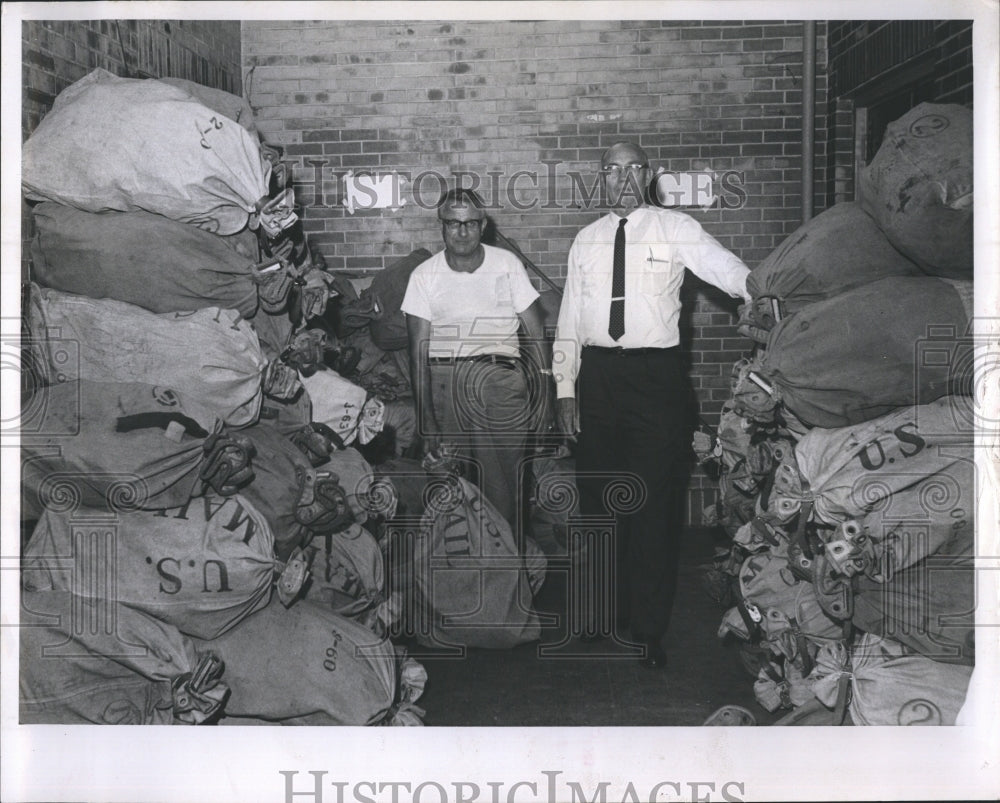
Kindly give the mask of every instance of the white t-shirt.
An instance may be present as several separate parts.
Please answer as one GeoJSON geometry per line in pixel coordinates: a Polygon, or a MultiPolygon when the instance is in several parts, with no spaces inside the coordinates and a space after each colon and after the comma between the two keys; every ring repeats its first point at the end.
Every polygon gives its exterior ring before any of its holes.
{"type": "Polygon", "coordinates": [[[449,268],[443,250],[419,265],[411,274],[401,308],[404,313],[428,320],[431,325],[429,357],[454,357],[496,353],[515,357],[519,354],[518,343],[519,314],[528,308],[539,296],[519,259],[512,252],[484,245],[485,255],[483,262],[474,272],[466,273],[449,268]]]}

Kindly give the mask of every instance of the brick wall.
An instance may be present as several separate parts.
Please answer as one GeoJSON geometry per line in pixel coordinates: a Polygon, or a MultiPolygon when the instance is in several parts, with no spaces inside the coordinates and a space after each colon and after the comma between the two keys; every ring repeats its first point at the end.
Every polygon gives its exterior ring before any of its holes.
{"type": "Polygon", "coordinates": [[[827,204],[853,199],[855,191],[855,110],[890,100],[889,109],[872,122],[868,145],[861,159],[869,158],[881,140],[885,124],[921,101],[959,104],[971,107],[973,96],[972,22],[968,20],[909,20],[887,21],[868,20],[829,22],[829,72],[828,119],[829,131],[827,204]]]}
{"type": "MultiPolygon", "coordinates": [[[[117,75],[135,77],[180,77],[238,94],[242,93],[239,22],[195,20],[78,20],[74,21],[22,21],[22,141],[27,139],[51,107],[57,93],[96,68],[101,67],[117,75]]],[[[22,203],[22,242],[29,243],[32,235],[30,213],[22,203]]],[[[25,246],[22,258],[22,275],[27,269],[27,250],[25,246]]]]}
{"type": "MultiPolygon", "coordinates": [[[[441,188],[434,174],[451,179],[457,170],[482,177],[481,195],[503,207],[491,213],[499,229],[550,277],[562,283],[568,249],[575,233],[602,213],[581,202],[595,179],[594,166],[604,148],[618,139],[638,139],[655,163],[671,170],[740,171],[747,197],[742,207],[693,212],[720,242],[754,266],[797,226],[801,216],[800,179],[802,24],[794,22],[547,21],[543,22],[243,22],[243,51],[247,94],[264,138],[287,149],[309,238],[334,270],[371,271],[420,245],[438,251],[441,237],[428,206],[441,188]],[[345,211],[341,175],[349,171],[408,172],[418,185],[404,185],[402,209],[345,211]]],[[[686,283],[682,335],[702,418],[713,424],[729,389],[730,367],[750,346],[733,328],[735,304],[693,278],[686,283]]],[[[693,481],[690,509],[695,523],[715,492],[700,474],[693,481]]],[[[817,91],[825,94],[825,23],[817,24],[817,91]]],[[[817,188],[824,187],[826,122],[817,116],[817,188]]]]}
{"type": "Polygon", "coordinates": [[[180,77],[238,94],[242,93],[240,50],[240,23],[202,20],[78,20],[74,21],[22,21],[22,69],[24,92],[22,111],[22,138],[26,139],[38,124],[60,91],[95,68],[101,67],[117,75],[133,77],[180,77]]]}

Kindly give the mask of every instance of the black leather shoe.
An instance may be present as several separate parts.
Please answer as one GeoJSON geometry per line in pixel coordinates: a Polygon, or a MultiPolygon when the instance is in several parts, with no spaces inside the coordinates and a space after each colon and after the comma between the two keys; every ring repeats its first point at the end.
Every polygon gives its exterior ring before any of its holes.
{"type": "Polygon", "coordinates": [[[640,664],[646,668],[663,670],[667,666],[667,655],[658,642],[644,642],[645,656],[640,659],[640,664]]]}

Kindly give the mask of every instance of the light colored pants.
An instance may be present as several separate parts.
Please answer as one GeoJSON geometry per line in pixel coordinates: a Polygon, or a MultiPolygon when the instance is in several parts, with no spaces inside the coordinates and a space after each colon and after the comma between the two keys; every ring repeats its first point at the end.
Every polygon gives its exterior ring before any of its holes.
{"type": "Polygon", "coordinates": [[[519,466],[524,454],[531,423],[527,385],[522,369],[487,362],[461,361],[454,364],[431,364],[432,404],[442,431],[442,441],[456,445],[459,455],[473,463],[479,488],[512,527],[516,537],[519,533],[520,511],[519,466]]]}

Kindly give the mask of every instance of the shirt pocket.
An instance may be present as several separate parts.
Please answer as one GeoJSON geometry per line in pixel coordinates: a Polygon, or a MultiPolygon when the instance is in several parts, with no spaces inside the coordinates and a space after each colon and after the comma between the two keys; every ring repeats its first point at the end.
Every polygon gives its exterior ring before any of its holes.
{"type": "Polygon", "coordinates": [[[648,257],[642,260],[638,285],[639,292],[646,296],[657,297],[662,295],[669,289],[673,272],[673,266],[669,260],[648,257]]]}
{"type": "Polygon", "coordinates": [[[513,296],[510,275],[503,274],[496,277],[495,290],[495,300],[496,306],[505,309],[513,307],[513,296]]]}

